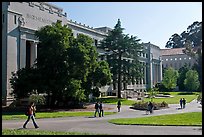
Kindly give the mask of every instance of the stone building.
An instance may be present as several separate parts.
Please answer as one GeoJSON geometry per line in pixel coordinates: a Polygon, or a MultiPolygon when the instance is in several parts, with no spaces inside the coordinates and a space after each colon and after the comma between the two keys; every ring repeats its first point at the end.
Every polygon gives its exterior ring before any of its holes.
{"type": "MultiPolygon", "coordinates": [[[[38,41],[34,34],[35,31],[44,26],[49,25],[58,21],[61,21],[63,25],[67,24],[72,30],[75,37],[80,33],[90,36],[94,41],[93,45],[97,47],[101,40],[105,38],[108,34],[111,28],[105,27],[94,28],[84,24],[73,21],[67,17],[67,13],[63,13],[63,9],[52,4],[45,2],[2,2],[2,103],[6,105],[13,101],[13,97],[8,93],[11,93],[11,86],[9,80],[11,77],[11,72],[14,72],[26,66],[32,66],[34,62],[37,57],[37,49],[38,41]]],[[[146,65],[144,72],[144,79],[137,80],[137,84],[133,85],[128,85],[128,88],[134,91],[138,90],[143,92],[147,88],[151,87],[162,79],[161,64],[161,56],[159,47],[154,45],[150,43],[144,43],[145,53],[140,56],[140,61],[146,65]]],[[[102,92],[111,94],[114,92],[111,84],[106,86],[101,88],[102,92]]],[[[103,50],[97,49],[99,53],[101,59],[106,59],[105,55],[103,50]]]]}
{"type": "Polygon", "coordinates": [[[184,53],[183,54],[183,50],[186,48],[173,48],[171,49],[161,49],[162,61],[163,68],[166,68],[171,67],[177,70],[178,70],[186,64],[190,67],[192,67],[194,65],[195,61],[196,60],[190,57],[184,53]]]}

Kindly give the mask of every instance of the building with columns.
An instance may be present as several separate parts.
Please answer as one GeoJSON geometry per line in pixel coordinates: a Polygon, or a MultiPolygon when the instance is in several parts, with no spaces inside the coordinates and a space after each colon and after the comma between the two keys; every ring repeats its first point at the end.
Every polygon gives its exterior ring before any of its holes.
{"type": "MultiPolygon", "coordinates": [[[[11,73],[16,71],[27,66],[29,67],[33,65],[34,62],[37,57],[37,49],[38,41],[34,34],[35,31],[44,26],[49,25],[58,21],[61,21],[63,25],[67,24],[72,30],[75,37],[80,33],[90,36],[94,41],[93,45],[97,47],[101,40],[102,40],[107,36],[109,31],[113,29],[108,27],[104,27],[94,28],[84,24],[73,21],[67,17],[67,13],[63,13],[63,9],[52,4],[45,2],[2,2],[2,104],[8,104],[13,101],[13,97],[9,94],[12,90],[9,81],[11,77],[11,73]]],[[[129,84],[127,88],[137,91],[143,91],[157,83],[161,81],[162,77],[161,66],[162,66],[160,57],[161,57],[160,51],[159,47],[154,45],[150,43],[143,43],[145,48],[145,53],[141,54],[140,59],[141,63],[146,65],[145,69],[140,71],[144,71],[144,78],[137,81],[137,83],[133,85],[129,84]]],[[[112,85],[108,85],[100,89],[103,92],[112,94],[114,91],[112,85]]],[[[106,58],[103,50],[97,49],[102,60],[106,58]]]]}

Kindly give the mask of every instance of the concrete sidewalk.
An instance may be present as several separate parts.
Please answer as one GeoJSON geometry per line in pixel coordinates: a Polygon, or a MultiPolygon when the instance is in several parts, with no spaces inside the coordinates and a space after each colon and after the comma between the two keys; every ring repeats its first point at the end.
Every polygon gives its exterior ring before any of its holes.
{"type": "MultiPolygon", "coordinates": [[[[121,111],[116,114],[112,115],[108,115],[103,117],[98,117],[94,118],[93,116],[87,117],[73,117],[53,118],[41,119],[37,119],[37,123],[39,124],[40,128],[38,129],[34,129],[31,120],[28,124],[28,129],[39,130],[62,131],[73,131],[91,133],[99,134],[122,135],[178,135],[202,135],[202,127],[198,127],[192,126],[194,127],[184,126],[152,126],[130,125],[118,125],[112,124],[108,122],[109,119],[120,118],[127,118],[144,117],[160,115],[169,114],[181,113],[190,112],[202,112],[202,106],[194,100],[190,103],[187,103],[185,109],[177,109],[180,107],[179,104],[170,104],[168,109],[155,110],[153,114],[147,116],[145,111],[143,111],[130,109],[129,106],[122,106],[121,111]]],[[[21,121],[13,120],[3,120],[2,123],[2,128],[5,129],[7,128],[12,129],[21,129],[23,124],[26,120],[19,120],[21,121]]],[[[117,108],[113,105],[109,105],[109,107],[113,107],[113,111],[117,112],[117,108]]],[[[109,104],[104,104],[107,105],[109,104]]]]}

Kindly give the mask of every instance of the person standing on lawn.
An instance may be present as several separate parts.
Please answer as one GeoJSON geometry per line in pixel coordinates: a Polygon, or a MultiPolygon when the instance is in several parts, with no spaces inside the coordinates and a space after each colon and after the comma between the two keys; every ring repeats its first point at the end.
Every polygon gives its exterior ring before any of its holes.
{"type": "Polygon", "coordinates": [[[40,128],[39,127],[36,122],[35,119],[34,113],[36,110],[34,103],[35,102],[31,102],[29,108],[28,109],[27,116],[28,116],[26,121],[23,126],[23,128],[26,128],[27,123],[31,120],[29,119],[32,119],[34,127],[36,128],[40,128]]]}

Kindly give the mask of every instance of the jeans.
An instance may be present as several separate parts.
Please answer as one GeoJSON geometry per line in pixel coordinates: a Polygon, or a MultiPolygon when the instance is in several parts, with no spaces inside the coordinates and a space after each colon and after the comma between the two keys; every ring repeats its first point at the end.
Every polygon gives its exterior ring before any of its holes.
{"type": "Polygon", "coordinates": [[[98,113],[100,117],[100,114],[99,109],[96,109],[95,112],[94,117],[96,117],[96,113],[98,113]]]}
{"type": "Polygon", "coordinates": [[[35,120],[35,119],[34,115],[28,115],[28,117],[26,121],[23,126],[25,129],[27,124],[30,120],[31,118],[33,122],[33,123],[36,129],[37,127],[38,129],[38,126],[35,120]]]}

